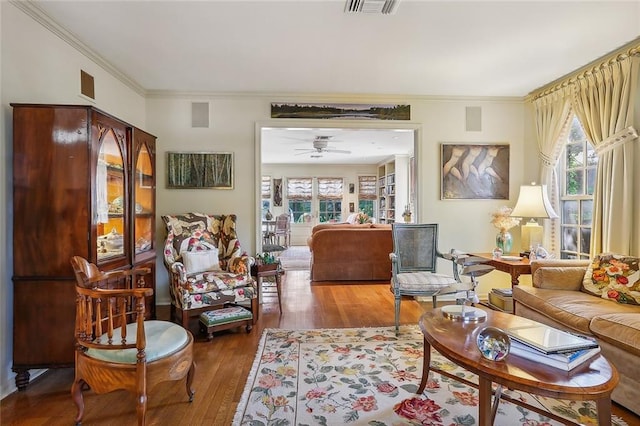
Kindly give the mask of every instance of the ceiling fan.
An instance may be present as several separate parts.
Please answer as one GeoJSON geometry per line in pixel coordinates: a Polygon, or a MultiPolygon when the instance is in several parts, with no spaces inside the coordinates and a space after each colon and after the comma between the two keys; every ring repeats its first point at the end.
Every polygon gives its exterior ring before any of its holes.
{"type": "Polygon", "coordinates": [[[329,153],[350,154],[352,151],[345,150],[335,149],[328,147],[329,142],[332,136],[316,136],[313,141],[313,148],[296,148],[296,151],[302,151],[294,155],[312,154],[312,157],[318,158],[324,153],[329,153]]]}

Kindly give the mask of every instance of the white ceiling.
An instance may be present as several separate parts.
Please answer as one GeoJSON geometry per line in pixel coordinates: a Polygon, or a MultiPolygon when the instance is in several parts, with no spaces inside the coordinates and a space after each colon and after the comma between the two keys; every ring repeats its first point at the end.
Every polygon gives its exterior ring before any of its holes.
{"type": "Polygon", "coordinates": [[[378,129],[336,128],[264,128],[262,132],[261,140],[262,144],[262,163],[269,164],[291,164],[295,163],[318,164],[376,164],[388,159],[394,155],[412,155],[414,150],[414,130],[401,129],[393,130],[378,129]],[[350,151],[351,154],[327,152],[312,152],[314,139],[320,136],[328,139],[327,148],[344,151],[350,151]]]}
{"type": "MultiPolygon", "coordinates": [[[[66,1],[36,0],[32,5],[70,33],[143,92],[221,93],[252,92],[287,94],[336,94],[521,97],[638,37],[640,33],[640,1],[481,1],[432,1],[400,0],[396,13],[389,15],[344,13],[345,1],[319,0],[274,1],[270,0],[138,1],[88,0],[66,1]]],[[[339,136],[348,144],[345,134],[339,136]]]]}

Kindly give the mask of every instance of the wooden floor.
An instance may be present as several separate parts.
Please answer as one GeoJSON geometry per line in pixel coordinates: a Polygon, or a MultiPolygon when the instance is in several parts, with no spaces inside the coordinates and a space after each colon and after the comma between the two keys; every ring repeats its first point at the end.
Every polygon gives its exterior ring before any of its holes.
{"type": "MultiPolygon", "coordinates": [[[[165,382],[148,391],[147,425],[230,425],[252,364],[262,332],[265,328],[302,329],[348,327],[393,326],[393,299],[387,284],[309,284],[307,271],[289,271],[284,277],[283,285],[282,316],[278,311],[277,299],[273,293],[265,294],[258,323],[248,335],[243,329],[217,333],[213,341],[208,342],[198,335],[195,351],[197,370],[194,386],[196,392],[193,404],[188,401],[183,382],[165,382]]],[[[31,383],[26,391],[13,393],[1,401],[0,425],[72,425],[76,410],[70,396],[70,388],[73,378],[73,369],[51,370],[31,383]]],[[[88,390],[85,394],[84,425],[130,425],[136,422],[134,396],[122,391],[97,396],[88,390]]],[[[425,307],[411,299],[402,302],[401,323],[416,323],[425,307]]],[[[614,413],[621,416],[631,425],[640,425],[639,418],[614,404],[614,413]]],[[[168,307],[158,307],[160,319],[168,319],[168,307]]],[[[192,330],[197,333],[197,323],[192,330]]]]}

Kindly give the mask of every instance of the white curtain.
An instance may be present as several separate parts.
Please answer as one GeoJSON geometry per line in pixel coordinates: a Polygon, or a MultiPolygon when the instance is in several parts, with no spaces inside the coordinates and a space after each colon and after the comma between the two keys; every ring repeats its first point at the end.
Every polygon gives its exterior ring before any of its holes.
{"type": "MultiPolygon", "coordinates": [[[[540,158],[540,183],[547,186],[549,199],[557,213],[561,214],[560,209],[558,181],[556,167],[564,138],[569,125],[572,113],[570,99],[571,87],[565,86],[548,94],[536,98],[533,102],[535,118],[536,133],[540,158]]],[[[560,220],[550,220],[545,229],[544,241],[548,250],[558,256],[560,251],[559,244],[560,220]]]]}
{"type": "Polygon", "coordinates": [[[576,82],[572,105],[575,112],[582,124],[588,138],[594,145],[598,154],[598,164],[594,200],[591,245],[591,253],[613,252],[623,254],[640,254],[632,252],[633,233],[639,230],[633,226],[634,184],[634,142],[638,137],[633,125],[634,106],[640,57],[633,55],[622,55],[579,77],[576,82]]]}

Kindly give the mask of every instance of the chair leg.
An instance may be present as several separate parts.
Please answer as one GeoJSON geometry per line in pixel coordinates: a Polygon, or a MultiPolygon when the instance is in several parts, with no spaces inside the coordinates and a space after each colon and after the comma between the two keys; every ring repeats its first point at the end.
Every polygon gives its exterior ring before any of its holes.
{"type": "Polygon", "coordinates": [[[137,404],[136,411],[137,409],[138,426],[145,426],[145,421],[147,405],[147,397],[146,392],[140,392],[137,396],[137,404]]]}
{"type": "Polygon", "coordinates": [[[395,304],[395,328],[396,336],[399,332],[399,324],[400,312],[401,296],[399,295],[395,295],[394,306],[395,304]]]}
{"type": "Polygon", "coordinates": [[[82,420],[84,412],[84,404],[82,390],[85,383],[83,379],[76,379],[72,385],[71,392],[72,398],[74,402],[77,407],[77,414],[75,420],[75,425],[81,425],[82,420]]]}
{"type": "Polygon", "coordinates": [[[432,304],[434,309],[437,308],[437,297],[438,296],[434,295],[432,297],[432,304]]]}

